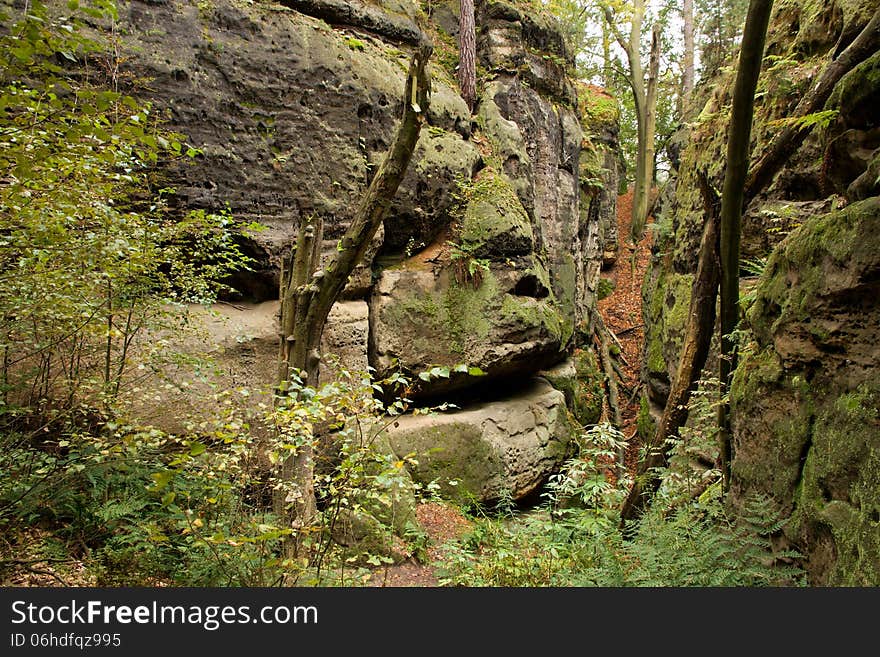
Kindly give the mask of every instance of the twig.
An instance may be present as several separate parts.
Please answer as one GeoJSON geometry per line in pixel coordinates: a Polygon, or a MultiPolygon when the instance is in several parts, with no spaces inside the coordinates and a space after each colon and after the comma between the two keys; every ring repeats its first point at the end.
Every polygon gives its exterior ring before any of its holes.
{"type": "Polygon", "coordinates": [[[625,334],[637,329],[645,327],[644,326],[644,324],[638,324],[621,330],[616,333],[618,337],[625,334]]]}
{"type": "Polygon", "coordinates": [[[622,345],[613,331],[606,326],[606,330],[616,345],[620,350],[618,354],[619,358],[628,366],[630,365],[624,354],[624,349],[622,345]]]}

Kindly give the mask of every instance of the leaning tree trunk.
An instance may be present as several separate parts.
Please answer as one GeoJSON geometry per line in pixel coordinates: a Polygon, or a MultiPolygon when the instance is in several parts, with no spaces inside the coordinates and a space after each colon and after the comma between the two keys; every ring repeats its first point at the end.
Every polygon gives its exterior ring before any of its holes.
{"type": "Polygon", "coordinates": [[[462,97],[472,112],[476,102],[476,74],[475,61],[476,57],[474,0],[460,0],[460,11],[459,32],[460,46],[459,50],[460,60],[458,74],[462,97]]]}
{"type": "MultiPolygon", "coordinates": [[[[338,245],[334,257],[323,269],[319,268],[322,227],[319,219],[307,218],[301,227],[289,270],[283,277],[281,300],[281,341],[277,387],[280,401],[289,393],[291,378],[296,377],[305,384],[316,388],[320,361],[320,340],[328,314],[355,267],[361,260],[389,208],[412,157],[428,107],[430,91],[430,78],[427,66],[432,50],[431,44],[422,44],[414,54],[405,83],[402,118],[390,149],[357,208],[351,224],[338,245]]],[[[275,505],[295,531],[285,545],[286,556],[296,556],[309,529],[313,526],[317,511],[314,489],[314,445],[307,441],[282,463],[281,476],[283,483],[294,484],[295,493],[289,501],[283,492],[276,497],[275,505]]]]}
{"type": "Polygon", "coordinates": [[[728,490],[732,449],[729,399],[727,395],[733,370],[736,364],[736,346],[732,335],[739,321],[739,272],[741,225],[746,177],[748,171],[751,131],[754,109],[754,99],[762,64],[766,33],[774,0],[751,0],[745,25],[734,93],[727,147],[727,162],[723,187],[720,220],[720,340],[721,348],[719,373],[721,401],[718,412],[723,490],[728,490]]]}

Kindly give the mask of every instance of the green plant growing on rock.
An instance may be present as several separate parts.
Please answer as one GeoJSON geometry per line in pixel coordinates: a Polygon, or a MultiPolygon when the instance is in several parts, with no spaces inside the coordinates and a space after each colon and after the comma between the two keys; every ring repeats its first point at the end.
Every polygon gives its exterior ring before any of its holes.
{"type": "Polygon", "coordinates": [[[485,258],[478,258],[474,256],[474,252],[481,245],[475,244],[460,244],[453,242],[448,242],[449,255],[456,280],[460,285],[469,285],[477,290],[482,284],[483,276],[490,271],[490,261],[485,258]]]}

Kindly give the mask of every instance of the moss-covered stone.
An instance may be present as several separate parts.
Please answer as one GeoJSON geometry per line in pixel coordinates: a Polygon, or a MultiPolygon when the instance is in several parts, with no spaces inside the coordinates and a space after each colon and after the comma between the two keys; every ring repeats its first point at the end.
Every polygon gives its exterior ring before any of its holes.
{"type": "Polygon", "coordinates": [[[812,445],[805,463],[796,511],[790,532],[795,535],[809,532],[816,524],[830,527],[836,550],[836,561],[828,568],[827,584],[850,586],[870,586],[880,584],[880,440],[879,385],[872,388],[866,385],[840,396],[819,413],[812,428],[812,445]]]}
{"type": "Polygon", "coordinates": [[[645,339],[647,376],[655,391],[655,396],[658,402],[664,400],[668,383],[674,378],[687,324],[693,280],[693,275],[662,271],[654,277],[646,277],[643,295],[647,301],[644,310],[646,328],[645,339]]]}
{"type": "MultiPolygon", "coordinates": [[[[437,278],[429,271],[403,269],[384,272],[371,301],[371,363],[382,375],[398,364],[411,371],[418,372],[431,365],[452,366],[463,363],[481,368],[490,377],[520,373],[528,375],[559,359],[571,334],[571,321],[566,321],[553,293],[540,282],[548,276],[536,258],[525,258],[523,271],[512,271],[503,266],[494,266],[481,271],[479,279],[460,282],[450,266],[437,278]],[[524,281],[544,292],[536,296],[520,293],[524,281]]],[[[450,378],[432,382],[432,389],[451,389],[475,382],[454,372],[450,378]]]]}
{"type": "Polygon", "coordinates": [[[563,393],[554,389],[543,379],[535,378],[523,389],[509,397],[457,411],[439,414],[401,417],[388,432],[391,445],[400,458],[409,460],[414,479],[424,485],[435,484],[444,497],[463,502],[474,501],[486,502],[509,496],[516,500],[532,494],[561,463],[568,454],[575,430],[569,421],[563,393]]]}
{"type": "Polygon", "coordinates": [[[810,307],[818,297],[833,294],[836,288],[859,282],[842,280],[837,276],[828,275],[846,269],[860,271],[871,265],[880,247],[880,234],[877,230],[877,222],[880,217],[880,198],[875,197],[849,206],[840,211],[813,218],[801,225],[771,257],[756,292],[756,301],[749,310],[748,316],[750,324],[761,341],[765,343],[786,324],[808,319],[810,307]]]}
{"type": "Polygon", "coordinates": [[[604,376],[600,369],[595,353],[590,349],[576,349],[571,358],[558,366],[541,372],[541,376],[549,381],[553,387],[565,395],[566,404],[573,417],[582,428],[596,424],[600,418],[604,396],[604,376]]]}
{"type": "Polygon", "coordinates": [[[873,198],[821,217],[814,217],[792,232],[772,256],[758,286],[748,317],[755,339],[744,348],[732,382],[731,399],[734,422],[734,459],[732,465],[732,498],[735,503],[756,492],[770,496],[789,519],[783,533],[803,553],[811,581],[818,584],[853,585],[880,585],[880,480],[877,475],[880,450],[880,419],[878,415],[880,354],[876,348],[880,323],[880,253],[877,230],[880,199],[873,198]]]}
{"type": "Polygon", "coordinates": [[[483,172],[463,190],[467,203],[461,225],[460,238],[463,249],[476,258],[487,258],[500,259],[530,254],[534,248],[534,236],[529,217],[507,177],[490,169],[483,172]]]}
{"type": "Polygon", "coordinates": [[[650,403],[646,395],[640,395],[639,411],[637,417],[637,434],[642,441],[648,441],[652,439],[655,432],[656,423],[650,411],[650,403]]]}

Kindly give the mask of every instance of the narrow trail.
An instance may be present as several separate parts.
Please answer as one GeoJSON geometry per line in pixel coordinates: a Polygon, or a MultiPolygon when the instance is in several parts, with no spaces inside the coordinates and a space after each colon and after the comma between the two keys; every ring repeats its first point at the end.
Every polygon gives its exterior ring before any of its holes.
{"type": "Polygon", "coordinates": [[[638,445],[631,438],[635,436],[639,404],[640,375],[643,353],[644,333],[641,290],[650,257],[652,234],[648,229],[639,243],[634,245],[630,237],[632,189],[619,196],[617,206],[617,221],[620,246],[616,262],[602,272],[602,277],[610,280],[614,286],[612,293],[597,303],[599,312],[605,324],[617,337],[622,347],[622,353],[617,357],[624,375],[620,391],[621,430],[629,441],[626,463],[629,472],[634,472],[638,453],[638,445]]]}

